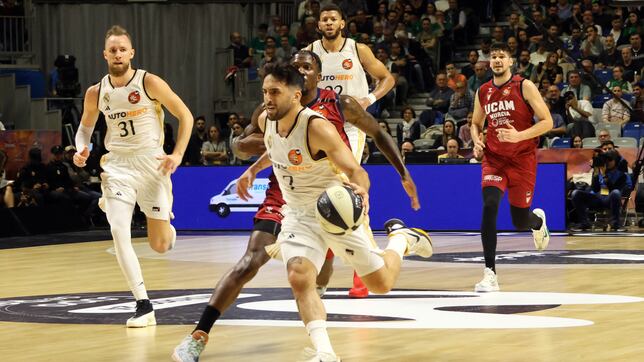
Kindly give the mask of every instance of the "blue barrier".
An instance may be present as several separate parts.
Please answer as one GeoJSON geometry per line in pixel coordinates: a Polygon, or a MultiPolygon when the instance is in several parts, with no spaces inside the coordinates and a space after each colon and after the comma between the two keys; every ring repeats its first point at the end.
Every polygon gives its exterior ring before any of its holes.
{"type": "MultiPolygon", "coordinates": [[[[479,231],[482,207],[481,192],[481,172],[479,164],[449,165],[408,165],[417,186],[421,205],[420,211],[412,211],[410,202],[401,185],[399,176],[390,165],[369,165],[365,167],[369,174],[372,183],[370,192],[371,212],[371,225],[374,230],[381,230],[384,222],[391,217],[401,218],[409,225],[433,231],[479,231]]],[[[262,202],[266,183],[261,179],[269,177],[269,170],[260,173],[254,191],[256,196],[249,204],[240,204],[234,194],[234,181],[247,167],[180,167],[173,176],[173,180],[175,227],[180,230],[251,230],[252,220],[258,204],[262,202]],[[214,197],[213,204],[209,201],[214,197]]],[[[549,228],[554,231],[565,230],[565,186],[566,164],[539,164],[533,206],[546,210],[549,228]]],[[[499,212],[498,230],[513,230],[506,194],[502,201],[499,212]]]]}

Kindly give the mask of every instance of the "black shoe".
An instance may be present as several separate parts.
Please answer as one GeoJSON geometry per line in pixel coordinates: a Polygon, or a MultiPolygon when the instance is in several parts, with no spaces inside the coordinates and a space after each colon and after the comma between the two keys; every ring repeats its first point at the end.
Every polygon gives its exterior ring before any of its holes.
{"type": "Polygon", "coordinates": [[[406,228],[406,226],[403,221],[399,219],[393,218],[385,222],[384,227],[385,230],[387,234],[389,234],[394,231],[399,229],[406,228]]]}
{"type": "Polygon", "coordinates": [[[156,325],[156,321],[155,316],[151,302],[148,299],[136,300],[136,310],[135,315],[127,320],[126,325],[129,328],[139,328],[156,325]]]}
{"type": "Polygon", "coordinates": [[[613,224],[612,226],[611,224],[611,231],[616,232],[622,232],[626,231],[625,228],[617,224],[613,224]]]}
{"type": "Polygon", "coordinates": [[[151,303],[149,299],[144,299],[140,300],[136,300],[136,309],[134,317],[137,318],[141,316],[149,313],[153,311],[153,308],[151,303]]]}
{"type": "Polygon", "coordinates": [[[569,229],[570,231],[577,232],[584,232],[589,230],[593,227],[589,224],[579,224],[577,225],[571,225],[569,229]]]}

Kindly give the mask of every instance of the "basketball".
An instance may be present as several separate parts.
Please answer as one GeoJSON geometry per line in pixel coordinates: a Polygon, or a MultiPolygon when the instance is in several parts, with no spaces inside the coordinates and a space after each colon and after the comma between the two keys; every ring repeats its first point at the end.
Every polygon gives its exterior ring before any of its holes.
{"type": "Polygon", "coordinates": [[[343,235],[348,234],[355,230],[362,224],[364,216],[363,212],[362,197],[358,195],[348,186],[339,185],[328,188],[318,198],[316,210],[316,216],[323,229],[328,232],[335,235],[343,235]]]}

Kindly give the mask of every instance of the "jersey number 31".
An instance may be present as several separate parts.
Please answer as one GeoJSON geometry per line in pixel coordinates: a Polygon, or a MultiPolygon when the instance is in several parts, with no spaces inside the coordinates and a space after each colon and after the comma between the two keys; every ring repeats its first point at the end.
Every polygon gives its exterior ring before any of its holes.
{"type": "Polygon", "coordinates": [[[134,127],[133,120],[129,120],[127,121],[122,121],[118,123],[118,125],[121,131],[120,133],[120,137],[126,137],[131,134],[133,135],[137,134],[134,127]],[[128,127],[128,123],[129,125],[129,130],[128,127]]]}

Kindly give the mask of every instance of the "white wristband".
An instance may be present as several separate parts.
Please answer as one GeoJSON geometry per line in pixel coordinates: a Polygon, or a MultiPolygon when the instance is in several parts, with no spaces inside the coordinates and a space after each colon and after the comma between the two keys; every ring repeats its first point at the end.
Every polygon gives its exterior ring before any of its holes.
{"type": "Polygon", "coordinates": [[[377,100],[376,96],[373,93],[369,93],[366,98],[368,98],[370,105],[371,105],[377,101],[377,100]]]}

